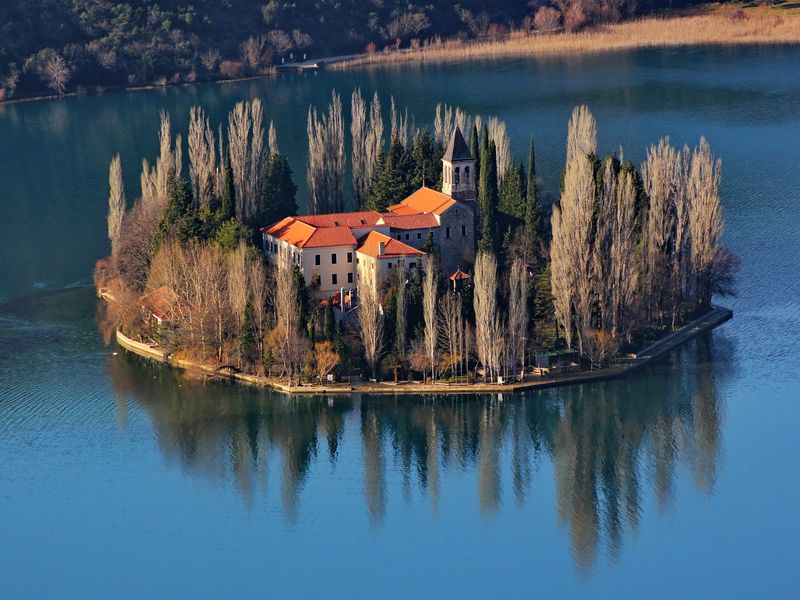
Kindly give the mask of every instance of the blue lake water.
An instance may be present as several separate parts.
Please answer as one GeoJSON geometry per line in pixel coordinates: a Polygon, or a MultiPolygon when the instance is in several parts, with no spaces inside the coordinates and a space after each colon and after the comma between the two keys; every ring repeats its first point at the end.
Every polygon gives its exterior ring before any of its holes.
{"type": "Polygon", "coordinates": [[[0,501],[0,598],[349,597],[793,597],[800,584],[799,386],[800,316],[800,158],[800,47],[679,49],[591,56],[338,72],[0,106],[0,501]],[[130,197],[136,193],[141,156],[155,156],[158,111],[165,108],[184,131],[189,107],[199,103],[219,122],[236,101],[260,95],[305,198],[305,114],[309,103],[323,105],[333,88],[348,97],[355,86],[395,98],[421,124],[431,123],[436,102],[459,104],[471,113],[496,114],[507,121],[518,160],[525,155],[529,135],[536,137],[539,172],[550,199],[557,193],[568,116],[575,104],[587,103],[598,119],[600,147],[639,162],[647,145],[666,133],[679,145],[706,136],[723,161],[726,242],[742,259],[739,295],[724,302],[735,310],[734,320],[635,376],[619,381],[506,396],[291,398],[265,391],[194,382],[104,346],[90,284],[93,262],[109,252],[105,229],[107,161],[120,150],[130,197]]]}

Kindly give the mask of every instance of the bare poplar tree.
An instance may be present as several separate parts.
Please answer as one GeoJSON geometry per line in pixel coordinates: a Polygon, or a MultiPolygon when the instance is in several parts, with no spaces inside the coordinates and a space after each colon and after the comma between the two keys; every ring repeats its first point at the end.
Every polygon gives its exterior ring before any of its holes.
{"type": "Polygon", "coordinates": [[[229,153],[236,197],[236,213],[239,218],[246,221],[254,216],[257,208],[259,181],[263,156],[264,137],[263,130],[263,113],[261,101],[257,98],[249,102],[240,102],[235,105],[228,118],[228,139],[229,153]]]}
{"type": "Polygon", "coordinates": [[[583,105],[574,108],[568,127],[567,148],[567,164],[576,156],[583,156],[596,153],[597,145],[597,131],[596,122],[594,117],[587,106],[583,105]]]}
{"type": "Polygon", "coordinates": [[[512,263],[508,276],[509,293],[508,300],[508,306],[506,350],[510,367],[515,370],[519,367],[525,368],[525,344],[528,325],[527,288],[526,282],[527,270],[522,260],[516,259],[512,263]]]}
{"type": "Polygon", "coordinates": [[[641,170],[644,188],[649,200],[643,232],[643,289],[649,320],[662,320],[669,309],[669,303],[672,297],[672,268],[671,255],[675,234],[675,214],[676,196],[682,187],[681,180],[682,173],[681,156],[669,143],[669,139],[665,137],[648,149],[647,156],[641,170]]]}
{"type": "Polygon", "coordinates": [[[551,273],[551,287],[556,321],[561,326],[566,344],[568,348],[573,348],[574,321],[573,320],[574,274],[571,267],[568,249],[569,239],[568,225],[564,220],[559,204],[554,204],[551,219],[552,240],[550,247],[551,273]]]}
{"type": "Polygon", "coordinates": [[[263,356],[263,340],[267,330],[267,308],[269,300],[270,292],[274,293],[274,286],[271,286],[267,279],[267,275],[263,262],[260,257],[258,259],[250,260],[248,264],[248,273],[247,277],[250,288],[250,293],[254,314],[254,319],[256,330],[256,336],[259,356],[263,356]]]}
{"type": "Polygon", "coordinates": [[[617,176],[614,158],[609,156],[604,160],[601,170],[601,182],[596,207],[595,231],[592,258],[593,280],[593,291],[599,311],[599,328],[606,331],[610,331],[612,327],[613,315],[611,279],[612,261],[612,250],[617,199],[617,176]]]}
{"type": "Polygon", "coordinates": [[[502,181],[506,171],[511,165],[513,159],[510,146],[510,141],[505,123],[496,117],[491,117],[487,123],[487,127],[490,141],[494,141],[496,148],[498,181],[502,181]]]}
{"type": "Polygon", "coordinates": [[[430,361],[431,377],[435,382],[436,374],[436,351],[438,335],[437,295],[438,281],[438,270],[434,258],[429,254],[424,260],[423,297],[423,314],[425,327],[424,332],[425,344],[426,352],[430,361]]]}
{"type": "Polygon", "coordinates": [[[407,148],[408,144],[409,134],[408,111],[406,108],[404,114],[400,114],[396,106],[395,100],[393,96],[391,96],[391,112],[390,112],[391,136],[393,140],[396,135],[402,146],[407,148]]]}
{"type": "Polygon", "coordinates": [[[176,175],[180,175],[182,168],[182,142],[180,134],[175,137],[174,146],[171,134],[171,123],[169,115],[166,111],[161,111],[160,116],[159,141],[160,150],[155,166],[151,168],[145,158],[143,161],[141,179],[141,196],[143,203],[154,202],[162,204],[166,201],[168,190],[168,182],[170,173],[174,172],[176,175]]]}
{"type": "Polygon", "coordinates": [[[351,105],[351,141],[352,147],[351,160],[353,193],[355,201],[357,207],[361,207],[367,197],[370,181],[366,179],[367,163],[367,114],[366,105],[360,87],[352,92],[351,105]]]}
{"type": "Polygon", "coordinates": [[[307,168],[307,177],[311,198],[311,210],[313,214],[329,212],[342,212],[343,205],[345,157],[344,146],[344,128],[341,101],[337,93],[333,91],[327,114],[320,116],[315,107],[309,107],[307,129],[309,148],[309,156],[307,168]]]}
{"type": "Polygon", "coordinates": [[[293,270],[289,253],[285,250],[281,250],[276,265],[275,298],[276,324],[280,347],[278,349],[284,369],[291,383],[295,374],[299,372],[302,362],[302,353],[304,346],[304,342],[298,330],[299,326],[298,298],[299,296],[298,283],[293,270]]]}
{"type": "Polygon", "coordinates": [[[500,327],[496,296],[498,287],[497,274],[497,261],[491,252],[479,251],[476,257],[474,280],[474,299],[476,346],[479,361],[484,367],[486,374],[490,378],[498,373],[498,363],[500,347],[500,327]]]}
{"type": "Polygon", "coordinates": [[[227,255],[228,269],[228,288],[230,305],[235,319],[237,328],[241,327],[249,295],[250,287],[248,279],[249,275],[246,244],[242,240],[238,247],[227,255]]]}
{"type": "Polygon", "coordinates": [[[715,276],[714,269],[722,251],[721,240],[724,228],[719,192],[721,176],[721,160],[715,159],[708,141],[703,137],[692,155],[690,176],[688,184],[689,204],[688,219],[691,236],[691,265],[696,302],[699,307],[710,306],[715,276]]]}
{"type": "Polygon", "coordinates": [[[365,184],[364,196],[365,198],[376,171],[377,165],[382,154],[384,141],[383,136],[384,129],[379,95],[375,91],[370,107],[369,121],[365,147],[366,151],[364,170],[364,178],[365,184]]]}
{"type": "Polygon", "coordinates": [[[207,207],[212,199],[216,185],[215,180],[217,174],[216,153],[216,143],[213,130],[202,108],[195,106],[190,109],[190,119],[188,135],[189,171],[190,180],[195,197],[202,207],[207,207]]]}
{"type": "Polygon", "coordinates": [[[359,330],[364,349],[365,357],[370,367],[373,379],[377,379],[378,364],[383,350],[384,315],[379,300],[377,292],[372,285],[359,286],[359,330]]]}
{"type": "Polygon", "coordinates": [[[269,156],[280,154],[280,151],[277,138],[277,133],[274,124],[273,120],[271,119],[269,124],[268,135],[268,152],[269,156]]]}
{"type": "Polygon", "coordinates": [[[126,207],[126,202],[120,155],[118,154],[111,160],[109,171],[109,186],[110,190],[109,199],[108,224],[108,236],[112,246],[112,254],[114,254],[121,229],[126,207]]]}
{"type": "Polygon", "coordinates": [[[464,326],[462,301],[461,296],[449,289],[440,299],[438,309],[440,327],[439,328],[439,344],[445,353],[442,358],[440,370],[450,369],[455,376],[462,365],[464,354],[464,326]]]}
{"type": "Polygon", "coordinates": [[[610,287],[612,320],[611,332],[614,337],[623,334],[629,334],[632,326],[632,318],[635,314],[635,304],[639,287],[639,272],[637,254],[636,213],[637,191],[633,173],[624,171],[619,174],[617,189],[617,199],[614,214],[611,250],[610,287]]]}

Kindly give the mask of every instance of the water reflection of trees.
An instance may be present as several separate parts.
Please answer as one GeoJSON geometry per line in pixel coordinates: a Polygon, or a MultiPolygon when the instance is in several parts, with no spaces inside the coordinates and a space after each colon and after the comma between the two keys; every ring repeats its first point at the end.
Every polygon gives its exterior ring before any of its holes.
{"type": "Polygon", "coordinates": [[[711,362],[714,346],[702,339],[666,364],[626,380],[504,397],[443,397],[422,399],[378,397],[349,399],[289,398],[266,391],[244,390],[233,386],[189,384],[174,372],[121,357],[110,358],[111,377],[119,398],[133,398],[150,416],[162,454],[188,471],[214,479],[234,482],[248,504],[260,486],[266,486],[270,467],[278,466],[281,503],[287,520],[295,519],[309,471],[324,459],[336,466],[343,443],[351,442],[346,461],[362,461],[364,503],[370,523],[380,524],[393,502],[409,501],[416,491],[437,511],[445,477],[464,473],[474,478],[478,506],[485,515],[501,510],[504,503],[524,504],[541,462],[552,461],[556,486],[558,521],[569,533],[573,555],[580,569],[590,567],[603,549],[613,559],[621,552],[626,534],[636,531],[641,515],[645,490],[650,490],[660,511],[670,510],[678,470],[687,469],[700,490],[713,491],[721,445],[721,417],[717,386],[723,372],[711,362]],[[356,435],[361,454],[351,452],[356,435]]]}

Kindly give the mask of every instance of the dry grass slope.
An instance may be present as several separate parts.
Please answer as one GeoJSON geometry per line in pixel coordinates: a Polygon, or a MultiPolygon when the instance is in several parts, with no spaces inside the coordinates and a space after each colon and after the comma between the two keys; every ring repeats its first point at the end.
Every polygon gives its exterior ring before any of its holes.
{"type": "Polygon", "coordinates": [[[632,49],[705,45],[728,45],[791,44],[800,43],[800,14],[794,11],[774,10],[767,8],[743,9],[716,7],[699,14],[669,17],[650,17],[618,24],[608,25],[577,33],[531,34],[516,31],[503,39],[473,42],[454,40],[432,42],[416,50],[368,54],[354,59],[332,64],[333,68],[345,68],[362,65],[418,62],[438,63],[455,62],[479,58],[495,58],[578,53],[592,53],[632,49]]]}

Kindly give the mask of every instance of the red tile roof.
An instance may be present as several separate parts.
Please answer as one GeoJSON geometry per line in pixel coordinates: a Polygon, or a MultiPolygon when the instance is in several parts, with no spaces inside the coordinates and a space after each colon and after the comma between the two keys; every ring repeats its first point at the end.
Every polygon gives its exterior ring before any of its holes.
{"type": "Polygon", "coordinates": [[[380,214],[374,211],[360,211],[356,212],[314,215],[300,216],[294,218],[302,222],[318,228],[329,227],[337,227],[342,226],[354,228],[375,226],[381,218],[380,214]]]}
{"type": "Polygon", "coordinates": [[[361,239],[357,252],[376,258],[393,258],[405,256],[411,256],[424,255],[425,253],[379,232],[372,231],[361,239]],[[384,253],[379,256],[379,243],[384,242],[384,253]]]}
{"type": "Polygon", "coordinates": [[[470,279],[471,275],[462,271],[459,267],[456,271],[449,276],[449,279],[453,281],[459,280],[470,279]]]}
{"type": "Polygon", "coordinates": [[[393,213],[399,215],[408,215],[424,213],[431,213],[435,215],[440,215],[446,210],[452,206],[457,201],[443,193],[427,187],[422,187],[398,204],[389,207],[388,210],[393,213]]]}
{"type": "Polygon", "coordinates": [[[382,215],[384,223],[394,229],[405,230],[437,228],[439,224],[433,214],[428,213],[418,214],[401,214],[387,213],[382,215]]]}
{"type": "Polygon", "coordinates": [[[162,321],[174,312],[179,312],[176,305],[177,301],[177,295],[169,286],[162,286],[140,297],[139,301],[142,306],[152,314],[162,321]]]}
{"type": "Polygon", "coordinates": [[[353,246],[357,243],[350,228],[342,226],[340,227],[327,227],[316,229],[309,239],[304,243],[302,247],[312,247],[353,246]]]}

